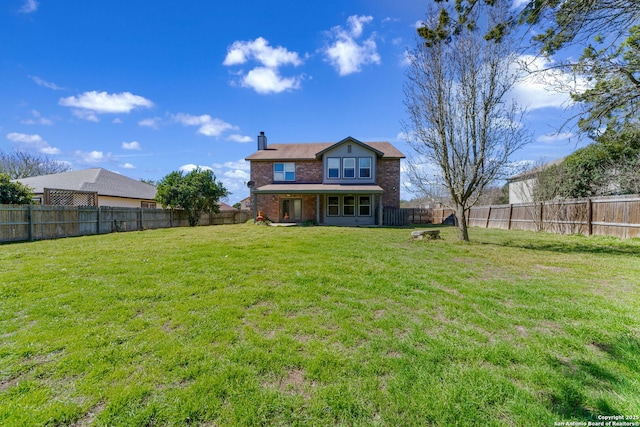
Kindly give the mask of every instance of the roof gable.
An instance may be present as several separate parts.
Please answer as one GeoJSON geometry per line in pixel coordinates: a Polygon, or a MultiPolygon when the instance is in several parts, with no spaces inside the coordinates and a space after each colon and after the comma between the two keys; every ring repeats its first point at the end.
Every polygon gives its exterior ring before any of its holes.
{"type": "Polygon", "coordinates": [[[370,151],[374,152],[378,158],[384,157],[384,153],[366,144],[359,141],[354,138],[350,136],[316,153],[316,159],[320,159],[327,152],[339,147],[340,146],[346,144],[353,144],[358,145],[370,151]]]}

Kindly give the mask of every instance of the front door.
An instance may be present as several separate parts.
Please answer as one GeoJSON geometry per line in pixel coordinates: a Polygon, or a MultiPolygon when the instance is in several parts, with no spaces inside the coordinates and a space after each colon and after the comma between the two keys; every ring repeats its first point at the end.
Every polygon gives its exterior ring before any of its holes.
{"type": "Polygon", "coordinates": [[[281,206],[281,213],[280,220],[284,222],[302,222],[302,199],[283,199],[281,206]]]}

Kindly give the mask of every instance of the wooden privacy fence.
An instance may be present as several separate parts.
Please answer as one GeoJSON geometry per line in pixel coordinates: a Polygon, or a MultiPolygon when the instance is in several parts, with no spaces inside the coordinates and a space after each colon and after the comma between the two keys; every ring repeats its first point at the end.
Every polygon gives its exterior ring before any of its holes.
{"type": "MultiPolygon", "coordinates": [[[[50,239],[95,234],[102,234],[114,232],[189,226],[186,212],[179,210],[140,208],[108,207],[47,206],[43,205],[0,205],[0,242],[50,239]]],[[[239,211],[226,211],[215,214],[203,214],[200,218],[198,225],[214,225],[244,223],[251,218],[251,212],[244,210],[239,211]]]]}
{"type": "Polygon", "coordinates": [[[412,224],[441,224],[447,220],[452,215],[454,215],[454,210],[447,208],[400,208],[396,209],[392,208],[385,208],[383,212],[383,225],[392,226],[406,226],[412,224]]]}
{"type": "Polygon", "coordinates": [[[640,237],[640,196],[634,195],[555,201],[540,203],[500,205],[472,207],[468,215],[468,225],[486,228],[544,231],[560,234],[572,234],[601,235],[625,238],[640,237]]]}

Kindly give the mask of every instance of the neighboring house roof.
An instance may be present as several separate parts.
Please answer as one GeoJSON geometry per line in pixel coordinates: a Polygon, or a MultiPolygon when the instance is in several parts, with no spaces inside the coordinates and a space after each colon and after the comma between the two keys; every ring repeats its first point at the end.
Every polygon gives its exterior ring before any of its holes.
{"type": "Polygon", "coordinates": [[[557,165],[563,162],[566,159],[563,157],[541,165],[537,165],[530,169],[513,176],[507,178],[507,182],[515,182],[533,178],[537,176],[541,172],[545,170],[549,167],[553,165],[557,165]]]}
{"type": "Polygon", "coordinates": [[[249,156],[244,160],[255,161],[284,160],[315,160],[323,153],[333,147],[349,141],[368,147],[374,151],[381,157],[387,159],[392,158],[396,159],[405,158],[405,155],[388,142],[369,142],[363,143],[352,138],[347,138],[337,143],[303,143],[281,144],[269,144],[267,149],[257,151],[249,156]]]}
{"type": "Polygon", "coordinates": [[[35,194],[43,193],[45,188],[66,190],[95,192],[99,195],[127,198],[151,200],[155,198],[156,192],[156,187],[152,185],[112,172],[102,168],[93,168],[89,169],[18,179],[17,181],[32,188],[35,194]]]}
{"type": "Polygon", "coordinates": [[[238,209],[234,208],[234,207],[222,202],[220,202],[218,203],[219,207],[219,210],[222,211],[234,211],[238,209]]]}

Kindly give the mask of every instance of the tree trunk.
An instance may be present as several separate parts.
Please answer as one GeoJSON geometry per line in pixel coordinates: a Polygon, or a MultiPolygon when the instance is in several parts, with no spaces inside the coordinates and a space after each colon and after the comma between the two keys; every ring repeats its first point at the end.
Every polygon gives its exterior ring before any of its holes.
{"type": "Polygon", "coordinates": [[[469,242],[468,228],[467,227],[466,208],[461,205],[456,205],[456,215],[458,222],[459,232],[459,236],[461,241],[469,242]]]}

